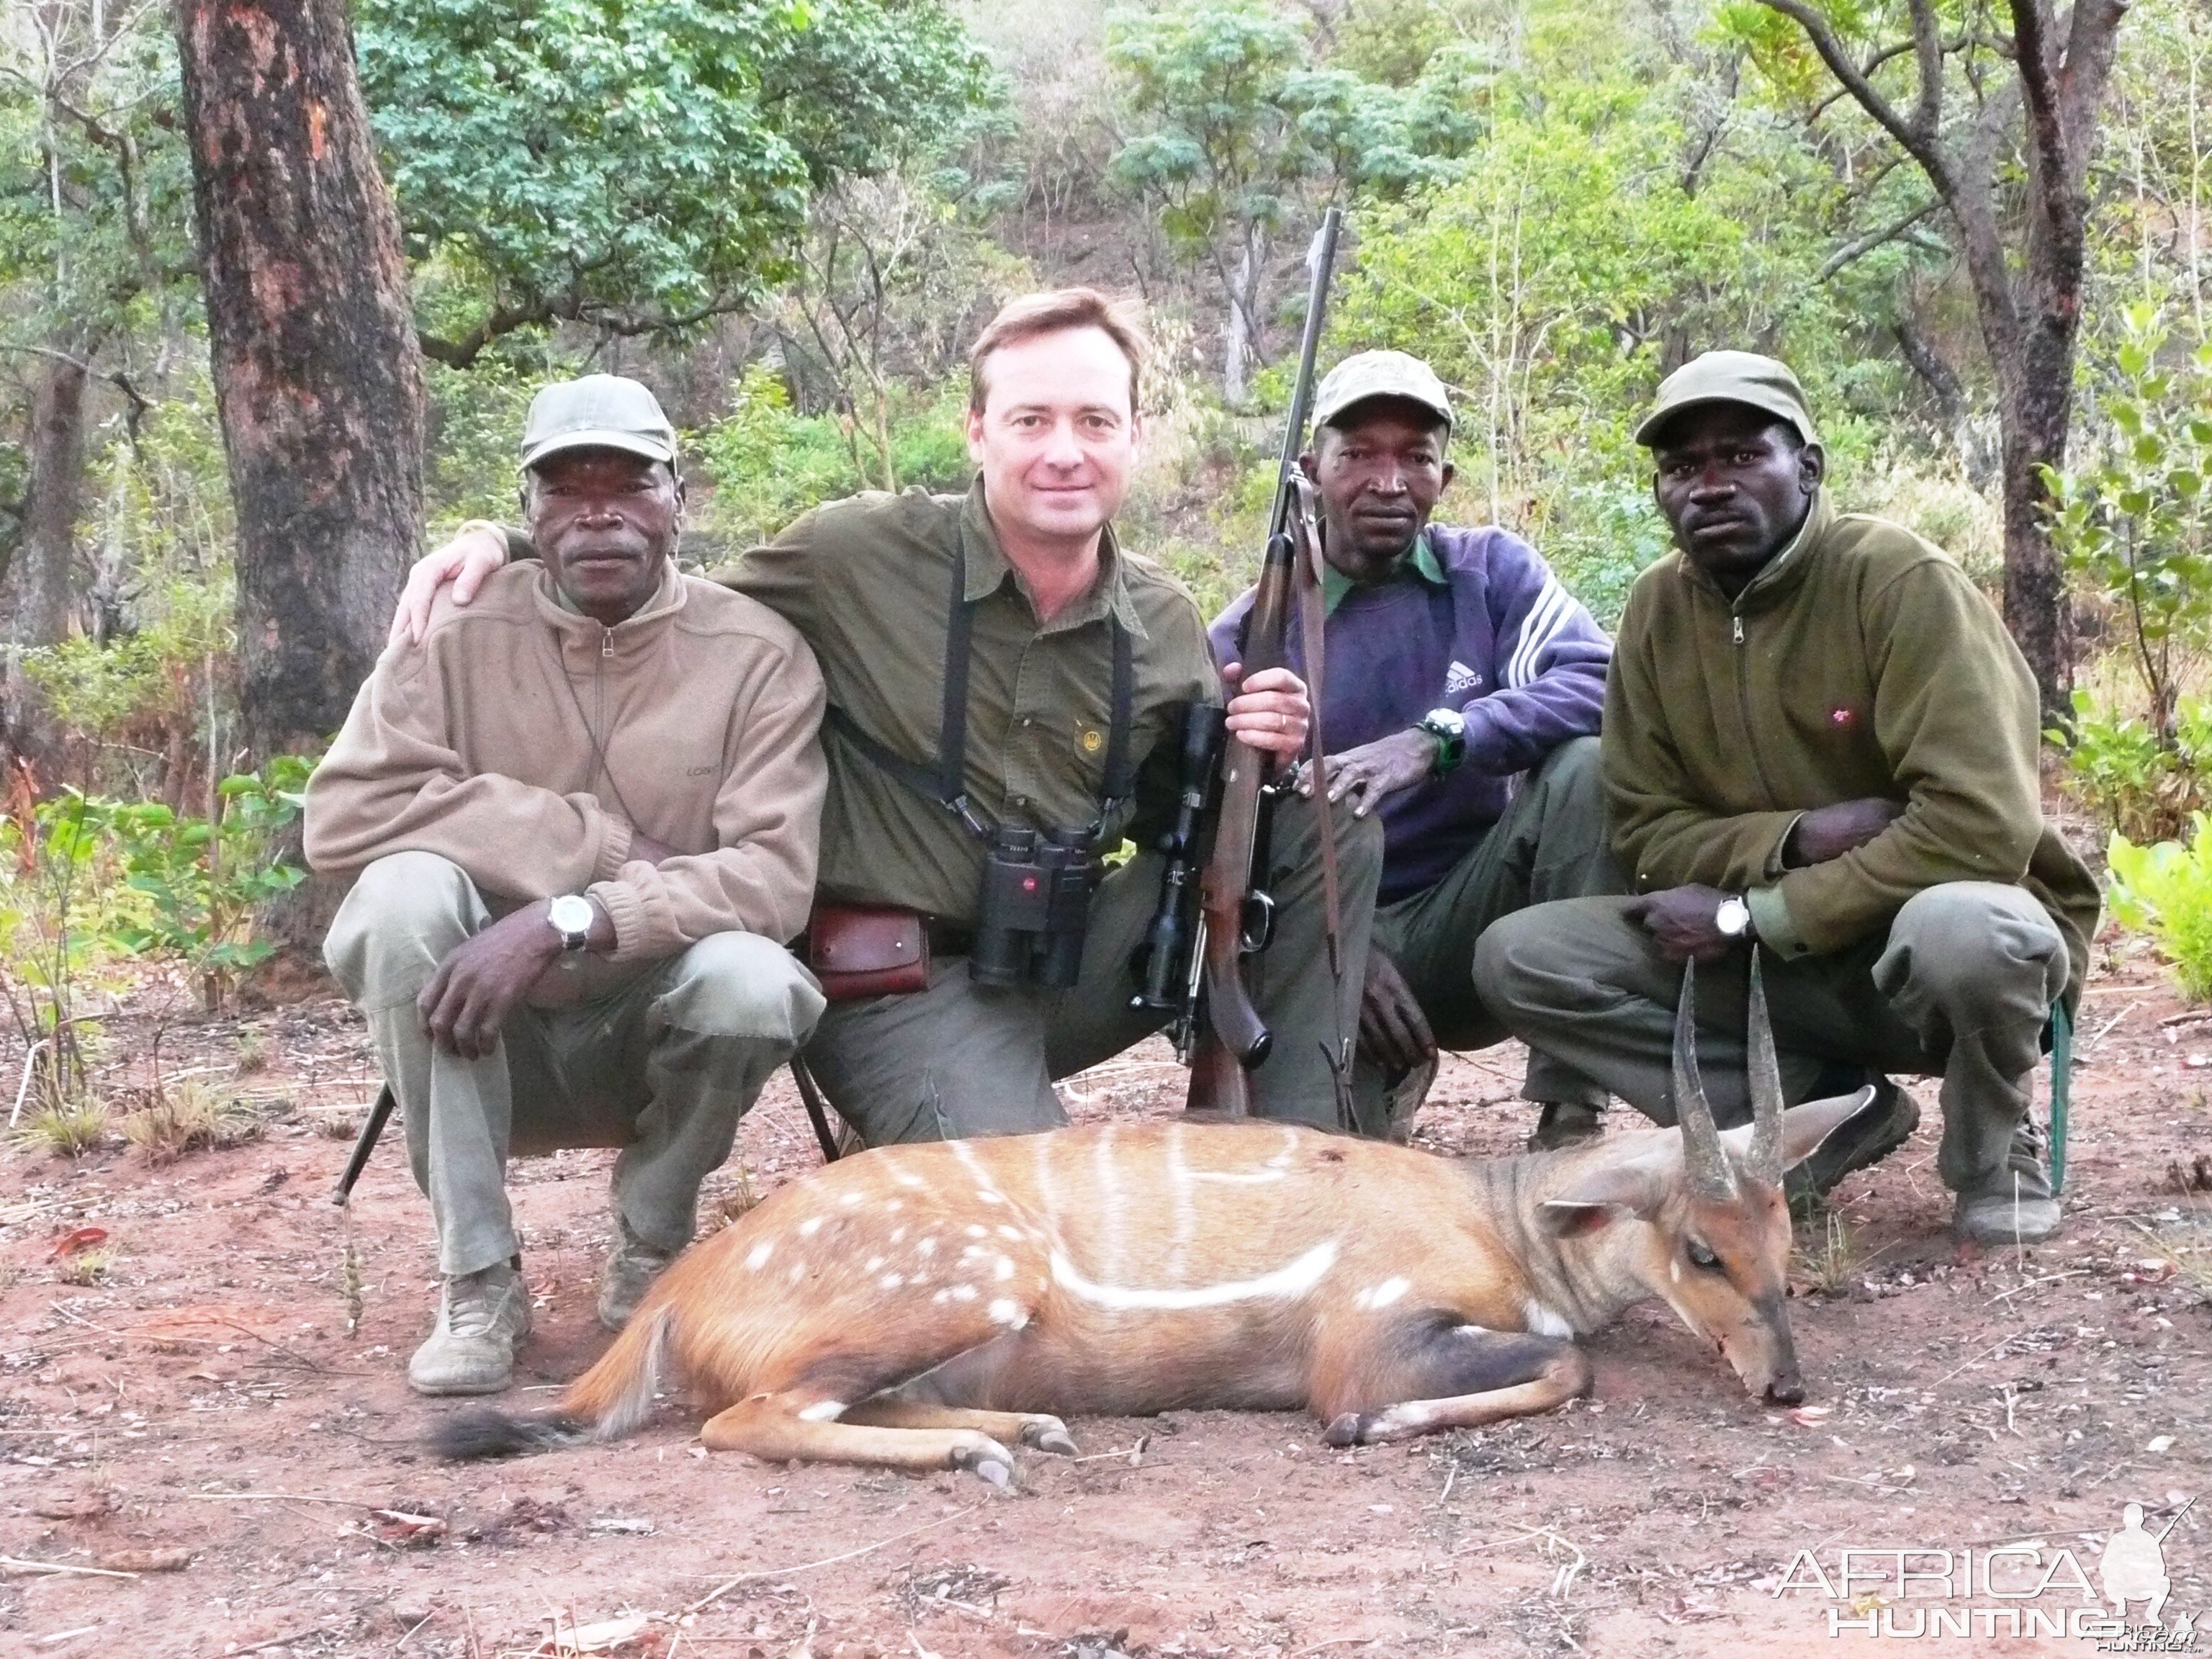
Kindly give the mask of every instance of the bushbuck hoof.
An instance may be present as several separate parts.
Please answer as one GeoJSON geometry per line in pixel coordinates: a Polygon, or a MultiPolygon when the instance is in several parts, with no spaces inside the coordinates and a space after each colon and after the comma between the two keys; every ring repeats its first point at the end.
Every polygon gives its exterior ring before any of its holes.
{"type": "Polygon", "coordinates": [[[951,1456],[952,1466],[977,1474],[999,1492],[1012,1492],[1014,1483],[1015,1468],[1011,1453],[996,1441],[981,1433],[963,1433],[957,1437],[951,1456]]]}
{"type": "Polygon", "coordinates": [[[1038,1415],[1024,1420],[1020,1437],[1022,1443],[1032,1449],[1051,1454],[1073,1457],[1077,1455],[1078,1449],[1061,1419],[1048,1415],[1038,1415]]]}
{"type": "Polygon", "coordinates": [[[1345,1448],[1360,1444],[1368,1419],[1357,1412],[1347,1412],[1338,1415],[1328,1423],[1324,1432],[1324,1442],[1331,1447],[1345,1448]]]}

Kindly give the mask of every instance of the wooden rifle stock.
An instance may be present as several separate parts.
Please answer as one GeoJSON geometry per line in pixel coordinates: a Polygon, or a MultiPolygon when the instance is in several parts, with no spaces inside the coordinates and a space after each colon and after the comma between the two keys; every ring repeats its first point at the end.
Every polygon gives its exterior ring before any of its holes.
{"type": "MultiPolygon", "coordinates": [[[[1249,1115],[1249,1072],[1265,1061],[1273,1036],[1254,1007],[1243,980],[1241,957],[1265,947],[1272,915],[1267,895],[1255,890],[1255,860],[1267,811],[1262,793],[1269,757],[1232,736],[1224,740],[1212,842],[1199,885],[1205,1028],[1193,1058],[1188,1109],[1233,1118],[1249,1115]]],[[[1286,661],[1286,633],[1292,618],[1294,583],[1302,567],[1310,571],[1318,543],[1312,487],[1298,466],[1312,398],[1315,365],[1341,220],[1338,209],[1329,209],[1309,254],[1310,292],[1268,538],[1240,653],[1245,680],[1286,661]]],[[[1318,687],[1309,688],[1317,705],[1318,687]]]]}

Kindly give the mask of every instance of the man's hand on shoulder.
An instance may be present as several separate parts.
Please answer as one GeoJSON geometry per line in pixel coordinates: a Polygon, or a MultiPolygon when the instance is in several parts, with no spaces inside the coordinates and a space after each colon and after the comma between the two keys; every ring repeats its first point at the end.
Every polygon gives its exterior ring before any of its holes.
{"type": "Polygon", "coordinates": [[[1700,884],[1688,884],[1643,896],[1632,902],[1626,913],[1653,935],[1663,956],[1674,963],[1692,959],[1704,963],[1717,960],[1743,942],[1741,938],[1722,933],[1717,922],[1720,906],[1731,896],[1719,889],[1700,884]]]}
{"type": "MultiPolygon", "coordinates": [[[[489,1054],[506,1020],[535,981],[563,955],[560,936],[548,921],[544,903],[534,903],[507,915],[468,939],[446,957],[418,998],[418,1012],[427,1033],[438,1046],[471,1060],[489,1054]]],[[[592,932],[612,931],[602,913],[592,932]]]]}
{"type": "MultiPolygon", "coordinates": [[[[1425,781],[1431,774],[1437,749],[1437,739],[1421,730],[1409,730],[1395,733],[1330,757],[1328,765],[1329,800],[1350,800],[1354,817],[1363,817],[1388,797],[1425,781]]],[[[1314,778],[1310,766],[1300,775],[1300,793],[1311,795],[1314,778]]]]}
{"type": "Polygon", "coordinates": [[[425,636],[438,588],[450,580],[453,585],[453,603],[462,607],[469,604],[484,580],[507,562],[507,550],[504,538],[487,526],[471,524],[441,547],[424,556],[412,566],[389,632],[387,644],[420,645],[425,636]]]}
{"type": "Polygon", "coordinates": [[[1797,820],[1784,844],[1782,860],[1785,867],[1798,868],[1826,862],[1872,842],[1905,811],[1902,803],[1881,798],[1868,798],[1844,801],[1808,811],[1797,820]]]}

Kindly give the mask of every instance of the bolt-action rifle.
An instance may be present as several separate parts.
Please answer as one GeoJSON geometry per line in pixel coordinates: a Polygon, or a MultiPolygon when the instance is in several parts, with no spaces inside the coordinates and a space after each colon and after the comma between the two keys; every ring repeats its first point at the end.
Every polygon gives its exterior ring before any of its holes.
{"type": "MultiPolygon", "coordinates": [[[[1255,879],[1264,860],[1271,802],[1266,789],[1269,756],[1224,735],[1219,709],[1194,708],[1183,732],[1182,787],[1176,824],[1159,846],[1168,860],[1137,1006],[1175,1011],[1169,1034],[1192,1072],[1188,1109],[1231,1117],[1249,1114],[1249,1072],[1264,1061],[1274,1041],[1245,989],[1243,958],[1265,948],[1273,928],[1273,901],[1255,879]]],[[[1316,362],[1340,223],[1339,210],[1329,209],[1309,253],[1310,293],[1265,554],[1240,653],[1245,679],[1286,662],[1286,635],[1294,607],[1301,611],[1303,664],[1315,713],[1309,741],[1316,770],[1314,801],[1321,817],[1331,968],[1336,972],[1334,845],[1328,830],[1320,730],[1319,537],[1311,486],[1298,466],[1312,400],[1316,362]],[[1310,588],[1314,603],[1297,605],[1300,592],[1310,588]]],[[[1341,1041],[1330,1056],[1343,1084],[1341,1041]]]]}

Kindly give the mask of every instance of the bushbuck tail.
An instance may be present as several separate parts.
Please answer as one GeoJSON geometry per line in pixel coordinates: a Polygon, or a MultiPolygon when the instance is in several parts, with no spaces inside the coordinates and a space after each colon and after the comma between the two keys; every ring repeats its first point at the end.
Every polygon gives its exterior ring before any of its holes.
{"type": "Polygon", "coordinates": [[[1754,1121],[1718,1132],[1696,1069],[1692,975],[1686,973],[1674,1039],[1676,1127],[1612,1135],[1589,1147],[1478,1163],[1269,1123],[1115,1122],[1023,1137],[887,1147],[839,1160],[782,1188],[671,1266],[608,1352],[542,1416],[479,1412],[448,1419],[437,1437],[446,1456],[489,1455],[621,1436],[641,1425],[672,1369],[713,1412],[701,1437],[709,1449],[918,1471],[964,1468],[1001,1486],[1013,1479],[1010,1443],[1072,1454],[1062,1414],[1146,1414],[1175,1408],[1311,1409],[1334,1446],[1384,1442],[1553,1408],[1587,1389],[1591,1367],[1573,1340],[1656,1295],[1730,1364],[1752,1393],[1786,1403],[1803,1397],[1784,1298],[1790,1231],[1782,1174],[1871,1100],[1872,1091],[1786,1109],[1754,959],[1747,1048],[1754,1121]]]}

